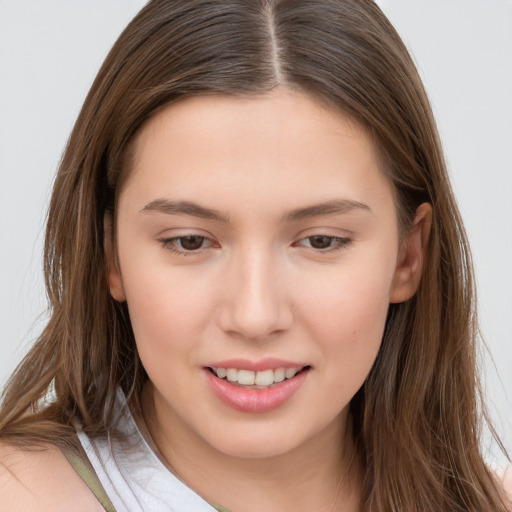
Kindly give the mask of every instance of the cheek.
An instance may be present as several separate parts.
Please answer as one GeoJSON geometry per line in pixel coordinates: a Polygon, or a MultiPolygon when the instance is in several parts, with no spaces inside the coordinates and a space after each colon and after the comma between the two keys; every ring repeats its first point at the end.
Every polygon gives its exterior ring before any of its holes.
{"type": "Polygon", "coordinates": [[[170,273],[168,268],[160,265],[135,265],[127,260],[123,267],[124,283],[131,323],[140,355],[143,360],[163,361],[179,353],[186,358],[192,355],[191,351],[204,328],[204,321],[208,316],[209,304],[200,281],[187,279],[175,271],[170,273]]]}
{"type": "Polygon", "coordinates": [[[328,355],[330,361],[336,361],[346,374],[358,375],[364,379],[372,366],[382,340],[389,304],[389,292],[393,273],[388,265],[376,272],[375,261],[373,267],[362,265],[346,272],[340,270],[336,275],[325,281],[321,280],[308,285],[310,293],[302,295],[307,298],[302,302],[301,309],[307,325],[311,331],[310,335],[328,355]]]}

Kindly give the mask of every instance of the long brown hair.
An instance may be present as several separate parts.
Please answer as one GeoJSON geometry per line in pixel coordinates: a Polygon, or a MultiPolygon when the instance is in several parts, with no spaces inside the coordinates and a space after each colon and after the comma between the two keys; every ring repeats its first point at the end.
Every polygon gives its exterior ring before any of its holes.
{"type": "Polygon", "coordinates": [[[363,490],[365,511],[505,511],[496,481],[484,463],[479,448],[479,430],[484,412],[476,368],[475,343],[477,332],[471,259],[462,222],[451,190],[430,105],[413,62],[399,36],[372,0],[151,0],[125,29],[106,59],[88,95],[65,150],[55,184],[49,212],[45,246],[45,276],[52,317],[37,342],[11,378],[5,391],[0,419],[0,438],[23,445],[45,440],[64,445],[72,436],[71,420],[77,416],[90,436],[100,435],[112,428],[112,406],[118,386],[127,394],[135,414],[140,413],[140,391],[147,378],[137,353],[126,307],[110,298],[104,250],[104,214],[116,212],[116,199],[125,176],[132,138],[144,121],[164,105],[192,95],[260,95],[282,85],[306,92],[364,125],[376,139],[384,169],[394,185],[402,233],[408,229],[419,203],[430,202],[434,211],[426,267],[416,296],[404,303],[391,305],[381,350],[367,380],[350,404],[352,428],[366,476],[363,490]],[[40,405],[51,386],[55,397],[40,405]]]}

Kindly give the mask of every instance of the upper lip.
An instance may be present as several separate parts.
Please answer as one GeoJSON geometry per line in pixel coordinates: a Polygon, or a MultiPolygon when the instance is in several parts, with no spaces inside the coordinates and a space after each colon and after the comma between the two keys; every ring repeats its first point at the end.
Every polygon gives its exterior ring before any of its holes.
{"type": "Polygon", "coordinates": [[[270,369],[274,370],[278,368],[302,368],[309,365],[306,363],[298,362],[269,357],[260,360],[254,361],[240,358],[218,361],[205,365],[205,367],[214,369],[221,368],[229,369],[230,368],[241,370],[255,371],[255,372],[268,370],[270,369]]]}

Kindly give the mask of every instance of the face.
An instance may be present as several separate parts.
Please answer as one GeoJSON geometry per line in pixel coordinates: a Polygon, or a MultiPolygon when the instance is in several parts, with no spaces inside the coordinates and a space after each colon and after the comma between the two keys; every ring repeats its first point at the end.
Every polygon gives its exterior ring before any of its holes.
{"type": "Polygon", "coordinates": [[[389,302],[404,300],[414,293],[420,237],[411,237],[410,248],[400,249],[393,190],[380,167],[372,141],[361,127],[300,93],[281,90],[258,98],[206,97],[187,99],[161,110],[143,126],[135,141],[133,167],[119,196],[117,229],[117,262],[109,248],[111,293],[117,301],[126,299],[140,357],[149,376],[156,417],[180,442],[207,446],[223,454],[245,457],[266,457],[301,448],[327,432],[340,437],[345,429],[348,404],[369,373],[380,346],[389,302]]]}

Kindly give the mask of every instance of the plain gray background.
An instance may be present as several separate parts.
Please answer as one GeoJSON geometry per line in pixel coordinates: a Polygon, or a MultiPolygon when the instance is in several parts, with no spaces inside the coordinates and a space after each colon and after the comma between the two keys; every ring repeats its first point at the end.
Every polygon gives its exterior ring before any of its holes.
{"type": "MultiPolygon", "coordinates": [[[[483,369],[489,406],[498,429],[508,447],[512,448],[512,344],[512,219],[511,208],[512,186],[512,0],[381,0],[379,4],[395,25],[414,55],[432,101],[443,141],[453,182],[472,246],[478,284],[481,326],[490,354],[483,354],[483,369]]],[[[68,135],[95,74],[111,46],[123,28],[145,2],[140,0],[0,0],[0,384],[4,382],[41,329],[46,317],[41,261],[44,222],[52,180],[68,135]]],[[[494,452],[491,465],[504,464],[504,458],[494,452]]]]}

